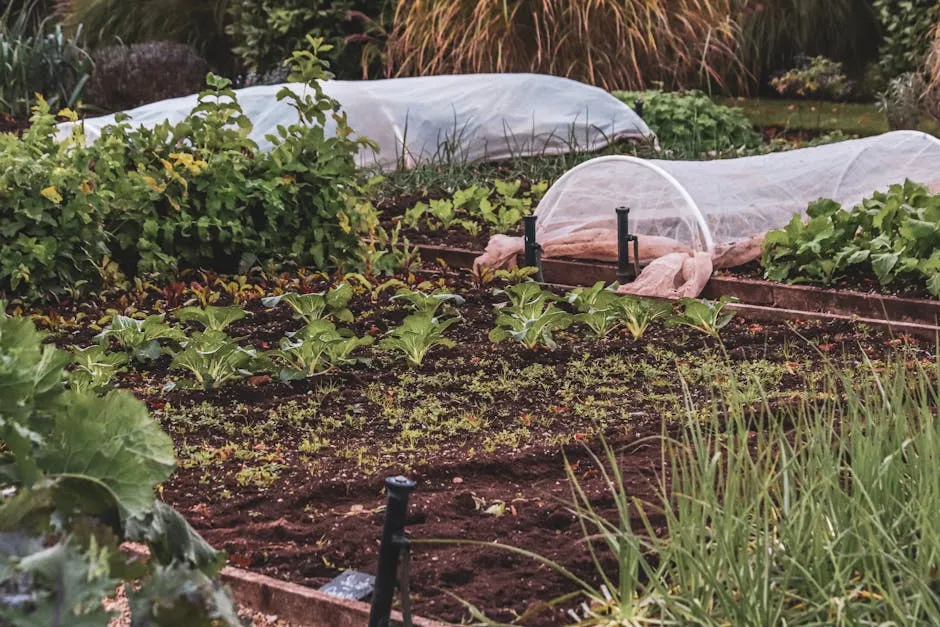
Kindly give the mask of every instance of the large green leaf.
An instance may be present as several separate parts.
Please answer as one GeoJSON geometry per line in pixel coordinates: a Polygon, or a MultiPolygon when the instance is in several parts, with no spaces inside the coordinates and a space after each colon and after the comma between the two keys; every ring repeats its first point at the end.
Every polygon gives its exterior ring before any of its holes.
{"type": "Polygon", "coordinates": [[[161,501],[157,500],[150,511],[143,515],[129,519],[126,528],[126,537],[130,541],[147,543],[155,560],[161,565],[182,564],[196,568],[210,576],[215,576],[225,563],[225,554],[215,550],[201,537],[177,511],[161,501]]]}
{"type": "Polygon", "coordinates": [[[150,417],[144,404],[125,392],[114,392],[102,398],[70,393],[62,409],[55,417],[54,432],[50,435],[47,446],[40,450],[37,456],[40,469],[52,475],[90,481],[102,486],[112,494],[123,518],[145,514],[152,508],[154,486],[168,478],[175,466],[173,442],[150,417]]]}

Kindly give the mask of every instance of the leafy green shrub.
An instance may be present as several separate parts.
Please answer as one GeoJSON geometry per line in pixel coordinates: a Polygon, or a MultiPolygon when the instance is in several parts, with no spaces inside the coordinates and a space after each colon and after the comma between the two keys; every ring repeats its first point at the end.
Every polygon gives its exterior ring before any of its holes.
{"type": "Polygon", "coordinates": [[[616,97],[632,106],[635,100],[640,99],[644,102],[643,119],[656,134],[662,148],[682,154],[696,155],[710,151],[720,152],[742,147],[757,147],[762,140],[742,110],[716,104],[704,93],[694,90],[682,92],[653,91],[641,92],[613,92],[616,97]]]}
{"type": "Polygon", "coordinates": [[[302,96],[286,88],[277,95],[298,110],[298,123],[277,129],[270,153],[262,153],[247,137],[251,124],[239,108],[228,80],[211,75],[190,117],[175,125],[165,123],[151,130],[131,128],[125,120],[103,130],[100,138],[87,148],[79,126],[63,144],[54,139],[56,128],[48,103],[38,103],[32,127],[21,140],[12,135],[0,135],[0,290],[34,295],[101,279],[96,267],[105,255],[117,260],[125,274],[209,266],[222,271],[258,264],[287,262],[320,267],[360,263],[362,248],[359,231],[374,212],[363,196],[354,156],[366,140],[353,140],[337,103],[325,95],[318,83],[327,74],[318,56],[322,43],[310,39],[311,50],[295,53],[292,80],[311,86],[302,96]],[[329,116],[335,124],[335,135],[327,138],[323,129],[329,116]]]}
{"type": "Polygon", "coordinates": [[[822,199],[811,204],[807,211],[810,220],[805,221],[797,214],[785,228],[768,233],[763,244],[762,262],[767,278],[778,281],[832,283],[854,270],[873,274],[883,286],[897,279],[924,282],[928,291],[940,298],[940,195],[930,193],[925,186],[906,180],[903,185],[892,185],[887,192],[877,192],[849,211],[832,200],[822,199]]]}
{"type": "Polygon", "coordinates": [[[893,130],[917,130],[921,119],[921,101],[927,87],[919,72],[907,72],[889,80],[886,90],[878,94],[877,107],[884,113],[889,126],[893,130]]]}
{"type": "Polygon", "coordinates": [[[247,70],[254,73],[262,73],[276,68],[289,58],[294,50],[302,46],[308,34],[320,38],[333,47],[330,57],[331,65],[339,70],[344,77],[355,74],[358,63],[345,49],[345,37],[350,31],[349,13],[357,3],[352,0],[329,1],[325,0],[230,0],[227,8],[229,23],[226,29],[234,44],[233,51],[247,70]]]}
{"type": "Polygon", "coordinates": [[[930,32],[940,18],[940,7],[935,0],[874,0],[874,6],[883,31],[883,39],[879,54],[879,67],[888,78],[893,78],[907,72],[920,71],[930,48],[930,32]]]}
{"type": "Polygon", "coordinates": [[[771,85],[780,95],[793,97],[822,99],[827,100],[841,100],[850,94],[851,84],[842,69],[842,64],[821,56],[798,59],[798,66],[771,79],[771,85]]]}
{"type": "Polygon", "coordinates": [[[0,306],[0,439],[3,445],[3,496],[0,500],[0,559],[4,564],[0,578],[5,595],[16,595],[29,602],[3,605],[4,625],[105,625],[111,617],[100,602],[113,596],[119,583],[137,584],[128,588],[132,623],[167,627],[179,624],[179,615],[187,616],[188,624],[241,625],[229,593],[216,579],[225,557],[213,550],[174,509],[154,499],[155,487],[170,477],[175,465],[172,441],[149,416],[144,405],[126,392],[113,392],[103,397],[66,390],[63,369],[70,357],[46,343],[29,320],[6,317],[0,306]],[[134,564],[118,548],[123,541],[148,543],[152,558],[147,564],[134,564]]]}
{"type": "Polygon", "coordinates": [[[67,34],[59,24],[46,31],[45,21],[37,25],[33,23],[31,8],[27,8],[16,14],[7,9],[0,14],[0,112],[21,119],[29,117],[31,109],[36,101],[36,94],[43,94],[54,107],[74,107],[79,100],[88,81],[92,67],[91,57],[83,48],[83,31],[80,26],[73,34],[67,34]]]}
{"type": "Polygon", "coordinates": [[[107,46],[93,51],[94,69],[85,93],[85,103],[107,112],[126,110],[145,104],[196,93],[204,87],[209,65],[191,45],[165,41],[123,45],[107,46]]]}

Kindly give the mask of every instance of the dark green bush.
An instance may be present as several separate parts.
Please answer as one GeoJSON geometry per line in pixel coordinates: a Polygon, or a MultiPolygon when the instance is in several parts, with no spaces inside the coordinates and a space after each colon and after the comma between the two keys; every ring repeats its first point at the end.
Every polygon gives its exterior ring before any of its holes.
{"type": "Polygon", "coordinates": [[[210,66],[192,46],[173,42],[150,42],[126,46],[107,46],[94,52],[94,71],[85,94],[85,103],[108,112],[129,109],[143,104],[196,93],[203,87],[210,66]]]}
{"type": "Polygon", "coordinates": [[[930,48],[930,35],[933,27],[940,18],[940,7],[936,0],[874,0],[875,9],[883,31],[883,40],[879,53],[879,67],[887,78],[893,78],[907,72],[920,71],[930,48]]]}
{"type": "MultiPolygon", "coordinates": [[[[86,148],[80,133],[64,144],[55,143],[53,119],[47,104],[40,107],[23,141],[10,134],[0,137],[0,291],[30,294],[61,290],[84,281],[97,282],[105,255],[117,260],[127,273],[171,270],[180,267],[207,267],[226,271],[260,262],[289,262],[320,267],[357,263],[361,250],[359,227],[370,205],[362,203],[355,158],[362,141],[353,141],[336,102],[324,96],[318,82],[325,76],[322,62],[311,52],[295,53],[292,79],[312,86],[302,98],[285,89],[278,97],[292,102],[303,122],[278,130],[271,153],[262,153],[247,136],[251,128],[236,102],[228,80],[211,75],[192,116],[177,125],[166,123],[150,130],[132,128],[125,121],[103,131],[98,141],[86,148]],[[335,135],[328,138],[323,130],[329,116],[336,125],[335,135]]],[[[321,42],[310,40],[317,53],[321,42]]]]}
{"type": "Polygon", "coordinates": [[[722,152],[741,147],[751,148],[760,144],[761,137],[741,110],[716,104],[704,93],[694,90],[682,92],[667,92],[651,90],[643,92],[614,92],[615,96],[631,106],[638,98],[644,101],[643,119],[656,134],[663,149],[677,154],[694,156],[713,151],[722,152]]]}

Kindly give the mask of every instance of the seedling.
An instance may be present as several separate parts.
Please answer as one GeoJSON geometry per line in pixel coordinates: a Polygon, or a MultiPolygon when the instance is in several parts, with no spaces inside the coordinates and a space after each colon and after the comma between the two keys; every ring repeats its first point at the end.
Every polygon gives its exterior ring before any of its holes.
{"type": "Polygon", "coordinates": [[[621,324],[621,313],[618,307],[619,298],[613,291],[611,287],[606,287],[604,282],[597,282],[592,288],[580,288],[570,291],[566,300],[574,306],[580,313],[574,317],[575,321],[585,324],[599,338],[604,338],[613,330],[621,324]]]}
{"type": "Polygon", "coordinates": [[[160,343],[161,340],[181,343],[186,340],[185,334],[180,330],[165,323],[163,315],[155,314],[141,320],[121,315],[117,315],[109,326],[94,338],[103,344],[111,339],[124,348],[130,351],[133,359],[139,362],[147,362],[156,360],[163,354],[164,350],[160,343]]]}
{"type": "Polygon", "coordinates": [[[551,292],[544,291],[537,283],[522,283],[505,290],[497,290],[497,293],[505,294],[509,299],[509,303],[501,306],[497,315],[496,326],[489,334],[489,339],[496,344],[510,338],[523,344],[526,348],[533,349],[540,345],[554,349],[557,345],[552,336],[553,331],[567,328],[574,320],[573,316],[555,306],[554,302],[561,299],[551,292]]]}
{"type": "Polygon", "coordinates": [[[619,298],[615,304],[624,327],[628,330],[635,341],[641,339],[651,323],[658,319],[665,318],[673,312],[669,304],[651,299],[627,295],[619,298]]]}
{"type": "Polygon", "coordinates": [[[737,302],[736,298],[723,296],[717,301],[698,300],[691,298],[683,298],[678,302],[682,308],[682,312],[667,321],[667,326],[673,327],[678,326],[687,326],[719,340],[719,332],[733,319],[733,313],[722,311],[730,303],[737,302]]]}
{"type": "Polygon", "coordinates": [[[454,347],[454,342],[443,335],[447,329],[458,322],[459,317],[437,318],[424,314],[413,314],[404,319],[401,326],[393,329],[380,341],[380,345],[383,349],[396,350],[402,353],[410,363],[420,366],[430,349],[435,346],[454,347]]]}
{"type": "Polygon", "coordinates": [[[255,350],[239,346],[233,339],[223,332],[215,331],[196,332],[184,345],[184,350],[176,355],[171,364],[171,368],[187,370],[192,374],[196,382],[205,390],[216,389],[231,380],[254,374],[253,369],[258,357],[255,350]]]}
{"type": "Polygon", "coordinates": [[[390,299],[393,301],[404,301],[411,305],[416,313],[434,317],[442,305],[446,304],[456,306],[464,304],[465,300],[463,297],[443,289],[438,289],[430,293],[405,288],[400,290],[390,299]]]}
{"type": "Polygon", "coordinates": [[[179,310],[176,315],[179,320],[195,322],[202,326],[204,330],[213,331],[224,331],[231,323],[244,318],[247,314],[241,307],[235,306],[223,307],[213,306],[203,307],[190,306],[179,310]]]}
{"type": "Polygon", "coordinates": [[[281,340],[280,349],[272,352],[271,356],[275,362],[283,366],[279,375],[283,381],[302,379],[328,372],[338,366],[356,363],[356,359],[350,356],[357,347],[370,345],[374,340],[370,335],[358,339],[351,331],[336,328],[330,321],[320,320],[309,324],[300,331],[281,340]]]}
{"type": "Polygon", "coordinates": [[[77,347],[72,354],[72,361],[74,368],[68,377],[71,388],[79,392],[102,392],[107,388],[118,372],[123,371],[129,357],[124,353],[109,352],[101,345],[95,345],[82,349],[77,347]]]}
{"type": "Polygon", "coordinates": [[[278,296],[262,298],[262,305],[271,308],[278,306],[282,301],[291,306],[295,313],[295,317],[303,319],[308,324],[314,321],[331,317],[344,322],[352,322],[354,318],[347,306],[353,295],[353,289],[349,283],[343,282],[336,287],[325,292],[305,294],[289,293],[278,296]]]}

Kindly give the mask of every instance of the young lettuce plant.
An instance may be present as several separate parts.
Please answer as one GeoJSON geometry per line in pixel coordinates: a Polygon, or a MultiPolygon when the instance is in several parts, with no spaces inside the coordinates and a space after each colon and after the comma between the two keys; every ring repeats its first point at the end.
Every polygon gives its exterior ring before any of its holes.
{"type": "Polygon", "coordinates": [[[393,301],[402,301],[406,302],[414,309],[415,313],[435,317],[438,311],[442,305],[447,304],[453,306],[459,306],[465,303],[465,299],[444,289],[438,289],[430,293],[404,288],[398,291],[391,299],[393,301]]]}
{"type": "Polygon", "coordinates": [[[83,349],[77,347],[72,354],[73,369],[68,378],[70,388],[78,392],[88,392],[101,393],[108,389],[109,385],[117,373],[123,371],[129,357],[124,353],[107,351],[103,346],[94,345],[83,349]]]}
{"type": "Polygon", "coordinates": [[[680,326],[686,326],[692,328],[716,339],[720,339],[719,332],[733,319],[733,313],[724,311],[725,307],[729,304],[738,301],[734,297],[723,296],[717,301],[699,300],[687,297],[680,299],[679,303],[683,311],[667,321],[667,326],[673,327],[680,326]]]}
{"type": "Polygon", "coordinates": [[[178,320],[186,322],[194,322],[202,326],[205,331],[223,331],[232,323],[244,318],[247,314],[241,307],[235,306],[224,307],[214,306],[208,306],[204,308],[196,306],[190,306],[179,310],[176,315],[178,320]]]}
{"type": "Polygon", "coordinates": [[[436,318],[426,314],[412,314],[404,319],[401,325],[391,330],[380,342],[380,347],[384,349],[401,352],[409,362],[419,367],[430,349],[436,346],[451,348],[455,345],[453,341],[443,336],[444,332],[459,321],[459,317],[441,318],[436,318]]]}
{"type": "Polygon", "coordinates": [[[665,318],[673,312],[670,304],[650,299],[627,295],[619,298],[616,303],[620,319],[635,341],[639,340],[645,333],[650,324],[657,319],[665,318]]]}
{"type": "Polygon", "coordinates": [[[187,370],[192,374],[197,384],[205,390],[211,390],[222,386],[228,381],[252,375],[259,362],[257,352],[253,349],[245,348],[237,344],[233,339],[223,332],[217,331],[196,332],[184,345],[184,350],[175,355],[171,365],[171,369],[187,370]]]}
{"type": "Polygon", "coordinates": [[[537,283],[521,283],[504,290],[497,290],[496,293],[505,294],[510,301],[500,306],[496,321],[496,327],[489,332],[489,340],[497,344],[509,338],[519,342],[529,349],[533,349],[540,345],[553,349],[557,346],[552,336],[553,331],[567,328],[574,321],[574,317],[562,310],[555,307],[554,302],[560,300],[558,296],[541,288],[537,283]]]}
{"type": "Polygon", "coordinates": [[[130,351],[134,360],[143,363],[156,360],[163,354],[164,350],[161,344],[161,340],[180,344],[186,340],[185,334],[180,330],[165,323],[163,314],[155,314],[141,320],[117,314],[109,326],[95,337],[100,343],[106,343],[112,339],[120,346],[130,351]]]}
{"type": "Polygon", "coordinates": [[[579,288],[571,291],[567,296],[566,300],[576,308],[579,313],[574,316],[574,320],[584,324],[599,338],[604,338],[612,331],[622,324],[621,313],[618,307],[619,297],[602,281],[589,288],[579,288]]]}
{"type": "Polygon", "coordinates": [[[290,334],[281,341],[279,350],[272,351],[271,357],[275,363],[282,366],[279,376],[282,381],[299,380],[328,372],[338,366],[352,364],[359,360],[350,356],[357,347],[371,345],[374,340],[370,335],[358,339],[350,330],[337,329],[333,323],[325,320],[318,320],[309,324],[297,333],[290,334]]]}
{"type": "Polygon", "coordinates": [[[291,306],[295,313],[295,317],[303,319],[308,324],[314,321],[331,317],[344,322],[351,322],[354,318],[347,306],[353,295],[353,288],[349,283],[343,282],[337,286],[325,292],[305,294],[289,293],[278,296],[263,298],[261,303],[266,307],[272,308],[279,305],[282,301],[291,306]]]}

